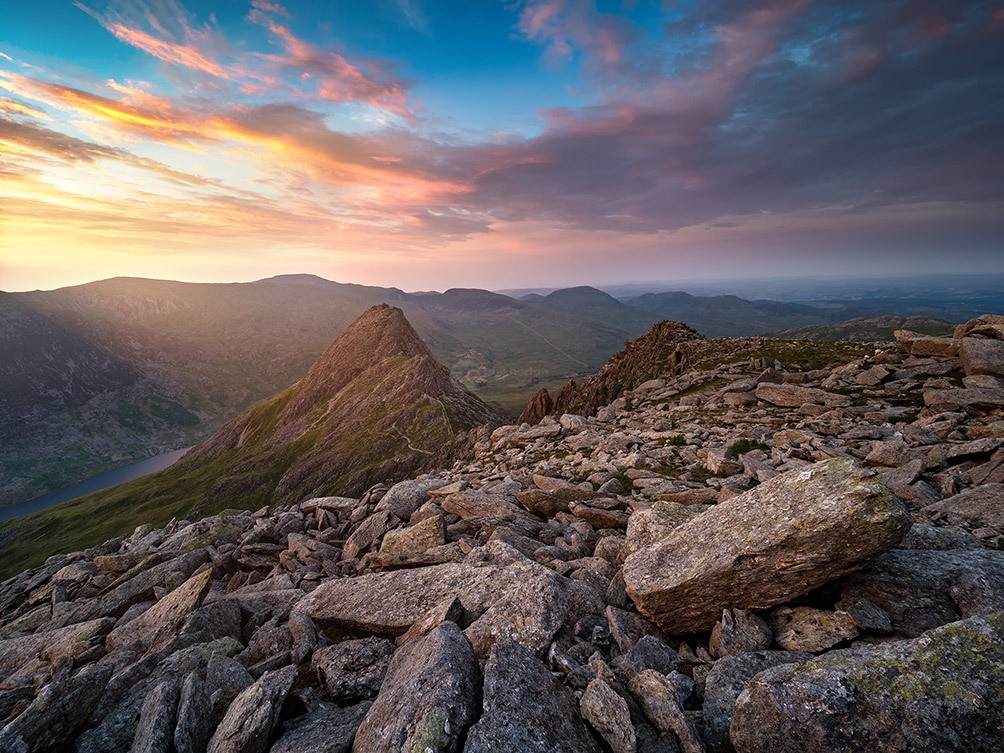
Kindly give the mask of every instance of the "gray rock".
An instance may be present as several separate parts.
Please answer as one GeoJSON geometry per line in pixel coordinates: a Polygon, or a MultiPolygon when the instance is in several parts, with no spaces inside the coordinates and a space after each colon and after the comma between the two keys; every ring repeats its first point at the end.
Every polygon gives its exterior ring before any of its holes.
{"type": "Polygon", "coordinates": [[[720,621],[715,624],[710,637],[709,646],[710,653],[717,658],[743,653],[769,649],[774,635],[765,621],[749,610],[737,608],[724,610],[720,621]]]}
{"type": "Polygon", "coordinates": [[[635,753],[637,743],[627,704],[622,697],[603,680],[595,677],[588,685],[580,700],[579,707],[583,718],[603,737],[614,753],[635,753]]]}
{"type": "Polygon", "coordinates": [[[661,634],[657,626],[650,621],[635,613],[614,607],[608,606],[605,612],[607,619],[611,636],[621,653],[628,653],[646,636],[660,636],[661,634]]]}
{"type": "Polygon", "coordinates": [[[893,633],[899,637],[916,637],[925,631],[980,611],[992,611],[1004,596],[1004,552],[983,549],[943,551],[897,549],[886,553],[860,571],[847,576],[839,582],[843,601],[869,600],[889,614],[893,633]],[[980,576],[991,590],[983,594],[983,605],[967,603],[970,614],[963,615],[950,590],[964,577],[980,576]]]}
{"type": "Polygon", "coordinates": [[[958,411],[977,413],[985,413],[1004,406],[1004,389],[998,388],[963,388],[961,389],[929,389],[924,391],[923,396],[925,405],[934,411],[940,413],[958,411]]]}
{"type": "Polygon", "coordinates": [[[372,698],[377,695],[394,651],[394,644],[389,640],[373,637],[346,641],[315,651],[311,663],[319,680],[333,700],[342,703],[372,698]]]}
{"type": "Polygon", "coordinates": [[[133,620],[115,628],[106,638],[106,645],[111,648],[127,645],[134,642],[150,643],[156,633],[162,629],[176,634],[182,621],[193,611],[199,607],[211,584],[212,570],[209,569],[192,577],[133,620]]]}
{"type": "Polygon", "coordinates": [[[789,664],[813,659],[811,654],[782,651],[762,651],[726,657],[715,662],[706,679],[703,705],[704,739],[710,753],[725,753],[732,750],[729,734],[733,710],[737,699],[748,684],[763,670],[783,664],[789,664]]]}
{"type": "Polygon", "coordinates": [[[399,646],[428,634],[432,630],[444,621],[451,621],[459,625],[464,623],[466,611],[458,598],[451,597],[445,599],[430,610],[411,626],[407,632],[397,637],[395,643],[399,646]]]}
{"type": "Polygon", "coordinates": [[[665,676],[649,668],[632,678],[629,688],[632,694],[638,701],[647,717],[660,734],[676,736],[684,753],[704,753],[704,745],[692,720],[686,715],[677,697],[676,689],[665,676]]]}
{"type": "Polygon", "coordinates": [[[444,545],[446,541],[446,534],[445,515],[434,515],[409,527],[388,531],[384,537],[380,549],[381,553],[398,555],[421,554],[434,547],[444,545]]]}
{"type": "Polygon", "coordinates": [[[173,682],[163,682],[156,685],[147,695],[143,705],[130,753],[170,753],[173,742],[176,723],[179,688],[173,682]]]}
{"type": "Polygon", "coordinates": [[[655,502],[651,508],[637,511],[629,517],[626,534],[626,554],[630,554],[656,543],[667,536],[678,527],[692,520],[708,508],[700,504],[685,504],[660,500],[655,502]]]}
{"type": "Polygon", "coordinates": [[[602,613],[604,606],[602,599],[591,590],[578,584],[543,571],[528,574],[523,581],[495,603],[465,630],[477,656],[486,659],[495,642],[504,638],[510,638],[530,649],[538,658],[543,656],[556,632],[566,623],[573,624],[585,614],[602,613]]]}
{"type": "Polygon", "coordinates": [[[897,544],[913,523],[897,499],[870,474],[845,458],[836,458],[776,477],[747,492],[719,504],[652,545],[629,556],[623,569],[627,592],[642,613],[650,617],[669,634],[684,634],[711,629],[724,608],[736,606],[758,609],[785,602],[839,576],[861,567],[865,562],[897,544]]]}
{"type": "Polygon", "coordinates": [[[376,505],[375,512],[387,511],[395,515],[402,520],[406,520],[430,498],[429,492],[447,486],[451,481],[442,479],[429,479],[425,480],[409,480],[400,482],[391,487],[376,505]]]}
{"type": "Polygon", "coordinates": [[[959,353],[963,368],[968,376],[979,375],[988,375],[996,377],[1004,377],[1004,340],[966,337],[960,340],[959,353]]]}
{"type": "Polygon", "coordinates": [[[342,551],[345,559],[352,559],[357,557],[379,542],[387,531],[399,522],[398,518],[387,510],[370,515],[365,519],[346,541],[342,551]]]}
{"type": "Polygon", "coordinates": [[[458,597],[468,610],[484,612],[525,577],[525,573],[509,568],[446,563],[437,566],[368,574],[356,578],[334,579],[323,582],[294,607],[316,621],[328,622],[361,631],[389,635],[401,634],[444,599],[458,597]]]}
{"type": "Polygon", "coordinates": [[[63,657],[72,658],[91,647],[90,641],[107,633],[114,626],[114,620],[108,618],[92,620],[49,631],[41,631],[31,635],[0,640],[0,676],[6,677],[15,675],[20,668],[32,661],[37,660],[53,663],[63,657]]]}
{"type": "Polygon", "coordinates": [[[44,687],[33,702],[20,714],[0,731],[0,750],[12,753],[33,753],[65,745],[87,724],[89,716],[96,705],[112,673],[110,664],[96,663],[84,667],[69,679],[52,682],[44,687]]]}
{"type": "Polygon", "coordinates": [[[282,728],[282,733],[270,749],[268,753],[350,753],[357,729],[371,705],[371,701],[364,701],[345,708],[331,705],[325,705],[287,723],[282,728]]]}
{"type": "Polygon", "coordinates": [[[581,716],[578,704],[571,691],[551,675],[545,666],[526,648],[510,640],[501,640],[494,645],[485,667],[483,698],[484,713],[468,732],[464,753],[601,753],[603,746],[587,727],[581,716]]]}
{"type": "Polygon", "coordinates": [[[474,716],[473,704],[479,679],[478,665],[469,641],[453,622],[444,622],[425,637],[409,642],[397,650],[391,662],[379,693],[357,732],[353,748],[354,753],[383,753],[387,751],[415,751],[439,753],[456,750],[457,741],[474,716]]]}
{"type": "Polygon", "coordinates": [[[668,675],[675,672],[682,659],[680,654],[659,638],[653,635],[645,635],[625,654],[617,658],[611,663],[619,679],[625,683],[636,674],[648,669],[653,669],[664,675],[668,675]]]}
{"type": "Polygon", "coordinates": [[[1004,530],[1004,483],[990,483],[980,486],[974,487],[923,508],[925,513],[941,513],[947,516],[950,520],[954,518],[968,521],[976,526],[987,526],[1004,530]]]}
{"type": "Polygon", "coordinates": [[[204,753],[212,735],[212,709],[210,700],[205,691],[205,685],[197,672],[192,672],[186,678],[181,688],[177,713],[177,721],[174,733],[174,741],[176,753],[204,753]]]}
{"type": "Polygon", "coordinates": [[[268,748],[269,736],[278,719],[281,708],[296,676],[296,666],[289,666],[282,669],[265,673],[258,681],[238,695],[228,708],[226,714],[213,735],[208,747],[208,753],[264,753],[268,748]]]}
{"type": "Polygon", "coordinates": [[[1004,614],[976,617],[937,628],[916,639],[829,653],[808,663],[771,668],[756,677],[737,700],[731,726],[731,739],[738,753],[795,753],[857,750],[901,752],[928,750],[980,753],[1001,750],[1001,730],[1004,726],[1004,671],[1004,614]]]}

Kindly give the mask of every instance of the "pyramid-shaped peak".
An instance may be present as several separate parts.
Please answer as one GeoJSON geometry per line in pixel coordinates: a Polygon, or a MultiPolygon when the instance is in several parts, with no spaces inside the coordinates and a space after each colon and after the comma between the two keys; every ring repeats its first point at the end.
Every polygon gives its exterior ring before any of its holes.
{"type": "Polygon", "coordinates": [[[411,325],[400,308],[384,303],[370,307],[338,337],[325,353],[318,360],[318,365],[330,355],[337,354],[339,358],[359,359],[357,365],[396,356],[412,357],[419,355],[433,357],[428,347],[411,325]]]}

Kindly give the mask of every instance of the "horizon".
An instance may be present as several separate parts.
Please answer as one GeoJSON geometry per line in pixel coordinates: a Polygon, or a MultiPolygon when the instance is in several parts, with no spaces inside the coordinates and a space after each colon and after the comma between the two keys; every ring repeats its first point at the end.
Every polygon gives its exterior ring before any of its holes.
{"type": "MultiPolygon", "coordinates": [[[[524,295],[579,288],[590,288],[605,292],[611,289],[630,288],[656,290],[664,292],[687,292],[685,288],[722,287],[741,284],[748,285],[826,283],[863,284],[896,281],[900,283],[942,280],[947,276],[942,273],[932,273],[903,276],[884,274],[843,274],[796,276],[682,278],[671,280],[591,282],[573,285],[515,286],[502,288],[484,288],[471,285],[459,285],[434,289],[412,289],[395,285],[371,285],[343,279],[337,280],[307,272],[286,272],[268,276],[245,279],[200,280],[119,275],[88,280],[49,288],[0,289],[0,293],[42,293],[118,280],[136,280],[197,285],[253,284],[282,278],[309,277],[339,285],[357,285],[399,291],[407,295],[422,294],[442,294],[452,290],[479,290],[509,296],[524,295]]],[[[953,274],[948,277],[984,282],[988,275],[964,274],[953,274]]],[[[990,274],[989,278],[1004,277],[1004,272],[990,274]]]]}
{"type": "Polygon", "coordinates": [[[147,7],[118,0],[44,0],[8,8],[0,42],[0,289],[51,289],[116,276],[220,281],[267,278],[290,271],[404,289],[557,287],[616,280],[705,279],[710,269],[729,278],[1004,272],[1004,11],[985,2],[785,0],[714,4],[553,0],[476,4],[386,0],[365,6],[319,7],[307,2],[162,0],[147,7]]]}

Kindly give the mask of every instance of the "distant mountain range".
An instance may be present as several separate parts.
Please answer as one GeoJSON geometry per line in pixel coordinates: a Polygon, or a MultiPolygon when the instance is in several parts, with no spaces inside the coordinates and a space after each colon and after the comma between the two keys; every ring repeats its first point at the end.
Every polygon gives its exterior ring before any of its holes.
{"type": "Polygon", "coordinates": [[[928,317],[908,317],[883,316],[870,318],[857,318],[831,325],[817,325],[783,330],[767,333],[770,338],[845,342],[860,342],[893,341],[895,330],[908,330],[934,336],[951,336],[956,325],[946,320],[928,317]]]}
{"type": "Polygon", "coordinates": [[[593,373],[626,342],[662,319],[684,322],[705,336],[745,336],[804,327],[824,327],[784,336],[848,339],[827,329],[846,318],[887,314],[890,307],[901,317],[922,308],[924,315],[958,321],[972,316],[957,299],[927,301],[911,292],[909,296],[800,303],[667,291],[616,298],[593,287],[575,287],[516,298],[475,288],[409,294],[397,289],[338,283],[310,275],[287,275],[250,283],[202,284],[132,278],[117,278],[58,290],[0,294],[0,468],[0,504],[15,504],[97,473],[202,441],[231,417],[298,381],[334,338],[369,307],[383,302],[400,308],[433,353],[466,388],[515,415],[540,387],[555,388],[593,373]]]}
{"type": "Polygon", "coordinates": [[[397,289],[337,283],[307,275],[293,275],[240,284],[198,284],[131,278],[117,278],[53,291],[0,294],[0,460],[0,504],[14,504],[91,475],[199,441],[252,404],[277,393],[299,380],[335,337],[370,306],[385,303],[400,307],[436,356],[461,383],[516,414],[540,384],[556,384],[594,372],[628,338],[642,333],[659,317],[632,309],[601,293],[586,313],[575,313],[568,301],[526,302],[482,290],[453,289],[442,293],[406,293],[397,289]]]}

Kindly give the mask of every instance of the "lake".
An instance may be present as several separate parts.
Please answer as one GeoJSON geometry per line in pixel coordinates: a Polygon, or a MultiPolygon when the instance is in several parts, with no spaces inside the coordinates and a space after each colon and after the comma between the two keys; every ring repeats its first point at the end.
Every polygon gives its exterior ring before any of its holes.
{"type": "Polygon", "coordinates": [[[31,514],[60,503],[97,491],[145,476],[169,467],[179,460],[191,447],[162,454],[125,467],[102,473],[31,500],[6,507],[0,507],[0,521],[31,514]]]}

